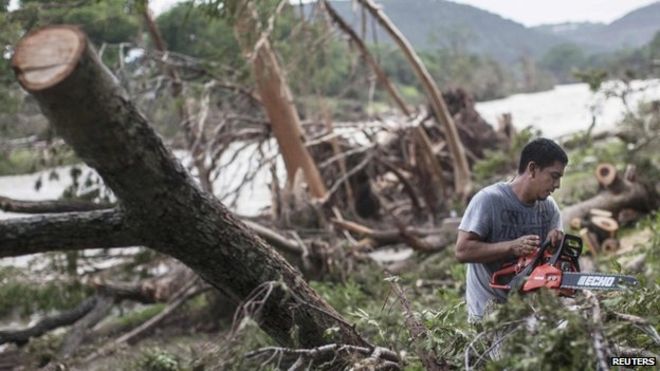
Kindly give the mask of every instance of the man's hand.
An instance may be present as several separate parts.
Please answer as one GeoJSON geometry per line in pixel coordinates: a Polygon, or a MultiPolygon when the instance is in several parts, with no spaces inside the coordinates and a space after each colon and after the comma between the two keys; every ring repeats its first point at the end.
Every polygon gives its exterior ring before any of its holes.
{"type": "Polygon", "coordinates": [[[558,229],[552,229],[548,234],[546,240],[550,240],[553,247],[558,247],[557,245],[560,243],[564,235],[564,233],[558,229]]]}
{"type": "Polygon", "coordinates": [[[525,235],[515,240],[511,241],[510,249],[512,254],[517,257],[531,254],[534,250],[540,246],[540,237],[537,235],[525,235]]]}

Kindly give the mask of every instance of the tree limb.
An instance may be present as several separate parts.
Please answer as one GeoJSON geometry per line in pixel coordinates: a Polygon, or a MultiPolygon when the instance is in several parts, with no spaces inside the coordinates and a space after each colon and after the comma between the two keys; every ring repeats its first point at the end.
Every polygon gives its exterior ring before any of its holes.
{"type": "Polygon", "coordinates": [[[62,360],[74,353],[83,341],[87,331],[107,316],[115,303],[115,298],[109,296],[101,295],[96,297],[96,301],[92,310],[75,323],[60,346],[59,356],[62,360]]]}
{"type": "Polygon", "coordinates": [[[420,320],[415,318],[410,301],[406,297],[404,292],[398,283],[396,278],[386,273],[388,277],[391,287],[397,296],[404,310],[404,322],[411,336],[414,348],[426,370],[435,371],[448,370],[448,366],[445,360],[439,359],[433,351],[429,351],[425,349],[424,343],[428,336],[428,330],[420,320]]]}
{"type": "Polygon", "coordinates": [[[0,258],[18,256],[58,250],[81,250],[85,249],[136,246],[142,244],[139,238],[132,233],[127,226],[121,211],[114,209],[97,211],[75,212],[34,216],[0,221],[0,258]]]}
{"type": "Polygon", "coordinates": [[[97,304],[98,298],[94,296],[85,300],[75,308],[58,314],[53,316],[46,317],[41,320],[35,325],[24,330],[12,331],[0,331],[0,344],[10,343],[14,343],[18,345],[23,345],[27,343],[31,337],[37,337],[42,335],[47,332],[60,327],[69,325],[77,321],[91,311],[97,304]]]}
{"type": "Polygon", "coordinates": [[[45,213],[57,213],[83,211],[88,211],[112,208],[113,205],[105,203],[96,203],[79,200],[57,200],[35,201],[18,200],[0,196],[0,209],[7,212],[36,214],[45,213]]]}

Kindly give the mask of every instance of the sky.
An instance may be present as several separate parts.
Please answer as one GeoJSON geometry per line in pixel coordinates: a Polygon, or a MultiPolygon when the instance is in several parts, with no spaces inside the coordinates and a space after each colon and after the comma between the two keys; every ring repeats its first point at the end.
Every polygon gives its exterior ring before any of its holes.
{"type": "MultiPolygon", "coordinates": [[[[452,0],[453,2],[471,5],[497,14],[528,26],[551,23],[560,23],[570,21],[585,21],[609,23],[635,9],[652,3],[658,0],[452,0]]],[[[158,14],[177,2],[177,0],[150,0],[152,10],[158,14]]],[[[290,0],[296,4],[299,0],[290,0]]]]}

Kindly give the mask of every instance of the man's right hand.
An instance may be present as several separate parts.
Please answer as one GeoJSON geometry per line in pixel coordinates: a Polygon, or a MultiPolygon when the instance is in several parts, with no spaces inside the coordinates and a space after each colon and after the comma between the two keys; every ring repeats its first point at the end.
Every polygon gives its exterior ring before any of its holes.
{"type": "Polygon", "coordinates": [[[536,235],[525,235],[515,240],[511,241],[510,249],[512,254],[517,257],[528,255],[534,252],[536,248],[540,247],[540,237],[536,235]]]}

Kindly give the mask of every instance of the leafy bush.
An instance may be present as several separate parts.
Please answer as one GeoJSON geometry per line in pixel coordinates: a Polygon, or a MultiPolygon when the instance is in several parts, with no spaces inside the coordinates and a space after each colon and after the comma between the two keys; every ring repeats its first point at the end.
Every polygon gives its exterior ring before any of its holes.
{"type": "Polygon", "coordinates": [[[137,363],[138,369],[148,371],[181,371],[180,361],[177,356],[159,348],[153,348],[145,351],[137,363]]]}

